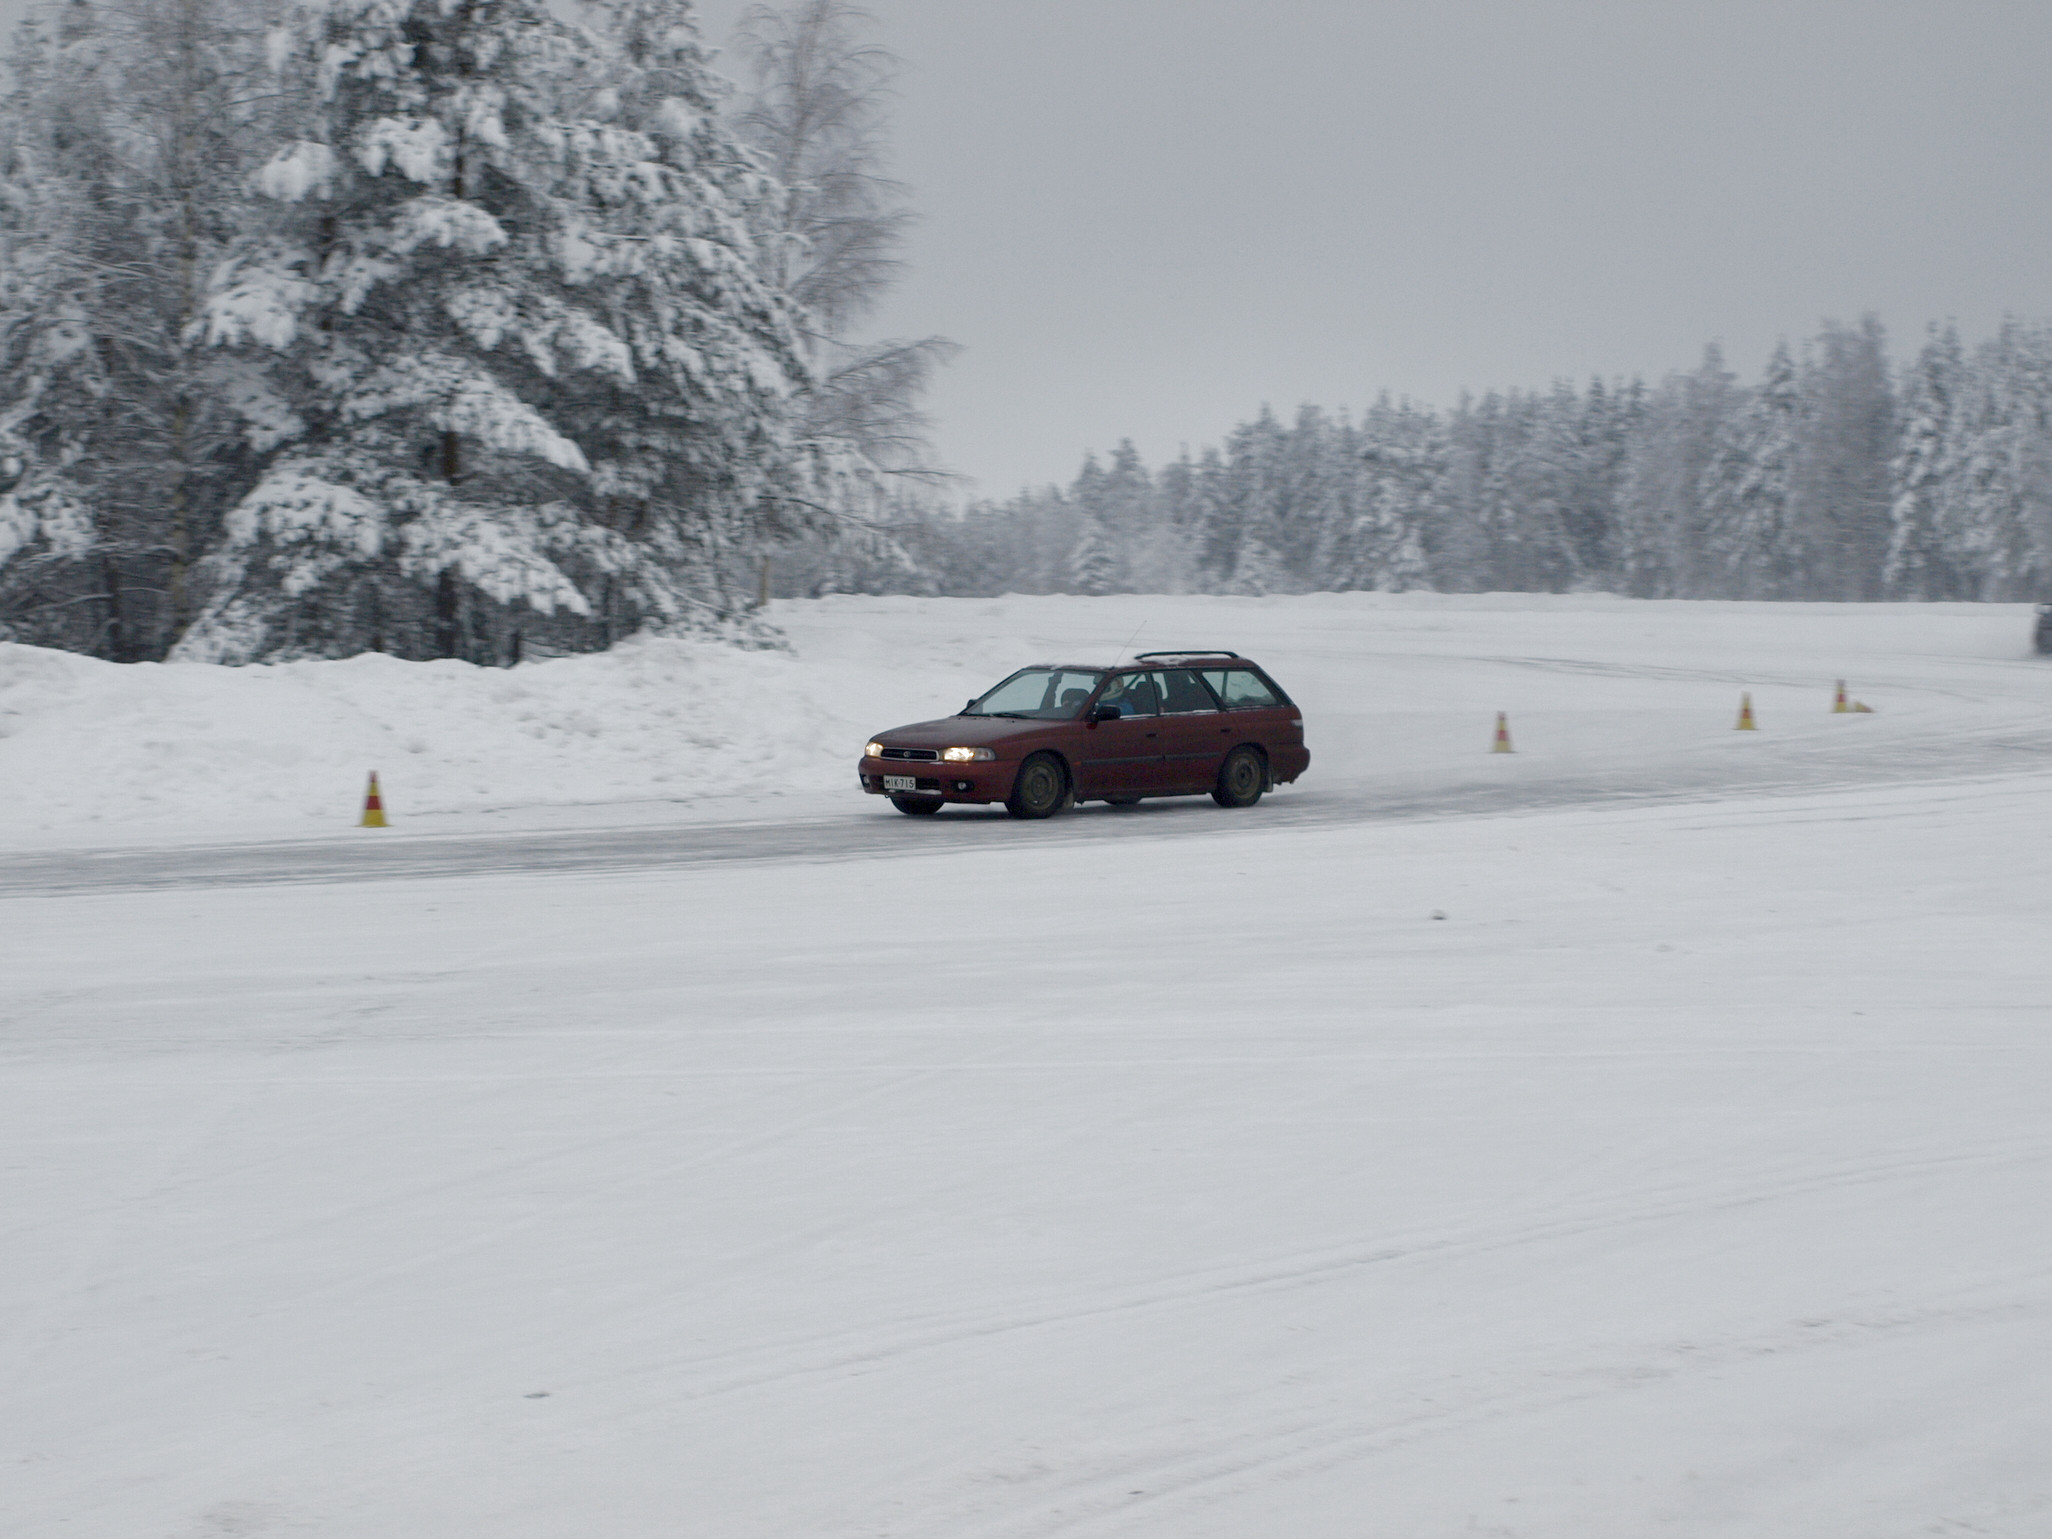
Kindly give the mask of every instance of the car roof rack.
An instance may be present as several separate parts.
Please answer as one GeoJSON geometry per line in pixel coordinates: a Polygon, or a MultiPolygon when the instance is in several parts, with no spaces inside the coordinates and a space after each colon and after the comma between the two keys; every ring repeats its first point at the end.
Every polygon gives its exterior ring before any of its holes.
{"type": "Polygon", "coordinates": [[[1229,649],[1201,648],[1199,649],[1178,649],[1143,652],[1134,655],[1136,661],[1158,658],[1177,657],[1223,657],[1243,660],[1240,654],[1229,649]]]}

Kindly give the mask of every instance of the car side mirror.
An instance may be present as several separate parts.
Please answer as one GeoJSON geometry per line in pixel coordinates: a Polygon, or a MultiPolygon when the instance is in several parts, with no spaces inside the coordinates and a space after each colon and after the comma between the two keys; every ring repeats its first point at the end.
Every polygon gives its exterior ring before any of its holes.
{"type": "Polygon", "coordinates": [[[964,704],[963,713],[965,714],[973,709],[977,703],[975,698],[973,697],[964,704]]]}
{"type": "Polygon", "coordinates": [[[1093,710],[1091,718],[1092,722],[1101,722],[1120,719],[1123,714],[1117,705],[1101,705],[1093,710]]]}

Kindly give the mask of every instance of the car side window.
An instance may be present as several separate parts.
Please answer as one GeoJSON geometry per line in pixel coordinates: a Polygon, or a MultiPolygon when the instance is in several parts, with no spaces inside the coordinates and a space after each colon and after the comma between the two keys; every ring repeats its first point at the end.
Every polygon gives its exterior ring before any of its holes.
{"type": "Polygon", "coordinates": [[[1279,706],[1280,702],[1258,674],[1246,669],[1203,670],[1203,678],[1218,695],[1227,710],[1263,708],[1279,706]]]}
{"type": "Polygon", "coordinates": [[[1114,707],[1123,715],[1158,715],[1160,691],[1149,674],[1118,674],[1108,682],[1098,701],[1099,707],[1114,707]]]}
{"type": "Polygon", "coordinates": [[[1164,714],[1212,713],[1219,709],[1217,702],[1193,669],[1172,669],[1157,672],[1153,676],[1160,691],[1164,714]]]}

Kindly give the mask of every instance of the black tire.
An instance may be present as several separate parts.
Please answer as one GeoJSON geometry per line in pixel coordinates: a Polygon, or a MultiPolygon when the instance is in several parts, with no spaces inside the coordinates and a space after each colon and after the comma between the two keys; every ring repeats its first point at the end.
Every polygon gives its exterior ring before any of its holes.
{"type": "Polygon", "coordinates": [[[935,814],[941,809],[942,801],[937,797],[893,796],[891,800],[893,806],[903,814],[918,816],[935,814]]]}
{"type": "Polygon", "coordinates": [[[1220,769],[1217,784],[1211,795],[1218,805],[1225,808],[1246,808],[1257,804],[1266,788],[1267,764],[1260,752],[1252,747],[1243,745],[1233,749],[1226,757],[1220,769]]]}
{"type": "Polygon", "coordinates": [[[1022,764],[1005,807],[1012,817],[1024,819],[1042,819],[1051,816],[1067,804],[1069,797],[1068,778],[1060,760],[1053,754],[1043,752],[1031,755],[1022,764]]]}

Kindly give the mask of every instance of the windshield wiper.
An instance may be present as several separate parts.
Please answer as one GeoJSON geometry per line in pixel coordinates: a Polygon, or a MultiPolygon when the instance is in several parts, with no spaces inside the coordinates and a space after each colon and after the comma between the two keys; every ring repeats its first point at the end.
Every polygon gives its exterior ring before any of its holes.
{"type": "Polygon", "coordinates": [[[1019,719],[1037,719],[1037,713],[1025,711],[980,711],[973,714],[985,716],[1019,719]]]}

